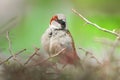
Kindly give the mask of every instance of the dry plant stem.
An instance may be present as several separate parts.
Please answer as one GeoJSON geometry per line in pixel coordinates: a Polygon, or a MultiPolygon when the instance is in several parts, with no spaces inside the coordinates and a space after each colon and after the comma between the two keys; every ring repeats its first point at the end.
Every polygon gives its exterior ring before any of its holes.
{"type": "MultiPolygon", "coordinates": [[[[12,58],[14,56],[11,56],[9,57],[5,60],[0,63],[0,65],[6,62],[12,58]]],[[[27,50],[25,49],[24,49],[20,51],[15,54],[15,56],[16,56],[22,53],[23,52],[27,50]]]]}
{"type": "Polygon", "coordinates": [[[24,64],[24,65],[28,64],[31,59],[37,54],[40,49],[39,48],[35,48],[35,51],[28,59],[24,64]]]}
{"type": "Polygon", "coordinates": [[[44,61],[46,61],[59,55],[65,50],[65,48],[63,49],[57,53],[55,55],[51,56],[44,61]]]}
{"type": "MultiPolygon", "coordinates": [[[[47,61],[52,58],[59,56],[66,48],[63,48],[63,49],[59,51],[59,52],[54,55],[49,57],[45,60],[44,60],[41,62],[39,63],[43,63],[47,61]]],[[[55,70],[56,69],[59,73],[60,71],[57,67],[56,65],[55,68],[52,66],[55,70]]],[[[64,64],[63,69],[65,66],[64,64]]]]}
{"type": "Polygon", "coordinates": [[[86,57],[89,53],[90,54],[92,59],[93,57],[97,62],[98,64],[102,65],[102,64],[91,52],[84,50],[86,49],[80,48],[78,49],[80,49],[86,53],[86,57]]]}
{"type": "Polygon", "coordinates": [[[39,63],[35,64],[36,65],[43,63],[49,60],[50,59],[55,57],[61,54],[66,48],[63,48],[63,49],[54,55],[49,57],[48,58],[44,60],[39,63]]]}
{"type": "Polygon", "coordinates": [[[17,60],[15,55],[14,54],[12,50],[12,43],[9,37],[9,32],[7,31],[6,37],[8,41],[9,45],[9,48],[8,49],[10,53],[13,57],[14,60],[21,64],[19,61],[20,60],[17,60]]]}
{"type": "Polygon", "coordinates": [[[90,21],[86,18],[83,16],[78,12],[74,9],[71,10],[80,17],[88,24],[92,25],[98,29],[105,32],[112,34],[118,37],[120,37],[120,35],[113,31],[111,31],[101,27],[98,25],[90,21]]]}
{"type": "MultiPolygon", "coordinates": [[[[48,59],[42,60],[42,61],[35,64],[28,66],[30,67],[39,65],[46,62],[47,61],[52,58],[56,57],[62,53],[66,48],[63,48],[63,49],[54,55],[47,58],[48,59]]],[[[50,64],[51,67],[56,70],[59,71],[58,69],[53,67],[53,64],[50,64]]]]}
{"type": "Polygon", "coordinates": [[[6,37],[8,41],[9,48],[8,49],[11,55],[15,58],[15,55],[13,54],[12,47],[12,43],[9,37],[9,32],[7,31],[6,37]]]}

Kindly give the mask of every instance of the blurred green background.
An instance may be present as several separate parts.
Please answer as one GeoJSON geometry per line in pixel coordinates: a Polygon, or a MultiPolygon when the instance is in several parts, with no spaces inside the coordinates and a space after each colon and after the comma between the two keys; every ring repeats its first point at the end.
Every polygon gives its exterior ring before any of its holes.
{"type": "Polygon", "coordinates": [[[8,41],[6,38],[6,31],[9,31],[10,33],[10,39],[12,42],[13,53],[14,52],[16,52],[20,50],[25,48],[27,49],[27,53],[29,53],[33,52],[35,46],[36,47],[41,48],[41,45],[40,40],[41,36],[48,27],[51,16],[57,13],[62,13],[66,15],[67,19],[67,23],[68,27],[72,34],[77,48],[80,47],[90,50],[98,54],[95,55],[101,55],[101,53],[105,51],[103,51],[104,46],[98,42],[96,42],[96,38],[106,38],[114,40],[115,38],[116,37],[112,35],[101,31],[97,29],[92,26],[87,24],[80,18],[75,14],[73,13],[71,9],[73,8],[78,10],[84,16],[91,21],[99,25],[104,28],[111,30],[120,28],[120,0],[10,0],[12,1],[6,0],[2,1],[2,0],[0,2],[1,6],[0,11],[0,50],[2,53],[7,53],[8,55],[8,41]],[[11,19],[15,17],[15,19],[11,20],[11,19]]]}

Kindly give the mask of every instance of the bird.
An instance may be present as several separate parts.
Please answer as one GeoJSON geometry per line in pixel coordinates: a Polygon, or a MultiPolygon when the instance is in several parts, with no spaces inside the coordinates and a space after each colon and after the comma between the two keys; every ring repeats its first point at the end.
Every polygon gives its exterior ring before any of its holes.
{"type": "Polygon", "coordinates": [[[54,55],[60,52],[61,51],[62,52],[58,55],[57,54],[57,59],[59,63],[66,65],[73,65],[75,66],[80,62],[80,58],[77,53],[76,50],[73,38],[70,32],[67,27],[66,20],[66,18],[64,14],[56,14],[55,16],[54,14],[50,20],[50,22],[49,26],[43,34],[41,39],[41,43],[43,48],[49,55],[50,56],[54,55]],[[62,50],[64,51],[62,51],[60,50],[62,50]]]}

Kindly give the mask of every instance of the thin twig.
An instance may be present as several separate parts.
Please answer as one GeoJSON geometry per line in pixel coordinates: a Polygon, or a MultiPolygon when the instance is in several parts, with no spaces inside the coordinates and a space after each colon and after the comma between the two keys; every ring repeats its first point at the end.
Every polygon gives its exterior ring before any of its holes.
{"type": "Polygon", "coordinates": [[[61,54],[66,48],[63,48],[63,49],[59,51],[59,52],[54,55],[53,55],[42,61],[34,65],[37,65],[45,62],[52,58],[53,58],[61,54]]]}
{"type": "Polygon", "coordinates": [[[97,62],[97,63],[101,65],[102,63],[93,55],[94,54],[90,52],[85,50],[86,49],[80,48],[78,49],[80,49],[86,53],[86,57],[89,53],[90,54],[92,59],[93,57],[97,62]]]}
{"type": "Polygon", "coordinates": [[[50,57],[51,58],[55,57],[61,54],[66,48],[64,48],[56,54],[50,57]]]}
{"type": "Polygon", "coordinates": [[[40,49],[38,48],[36,48],[35,51],[28,59],[24,64],[24,65],[28,64],[31,59],[37,54],[40,49]]]}
{"type": "Polygon", "coordinates": [[[103,28],[96,24],[90,21],[86,18],[83,16],[78,12],[74,9],[71,10],[80,17],[88,24],[92,25],[98,29],[105,32],[112,34],[118,37],[120,37],[120,35],[114,31],[113,31],[103,28]]]}
{"type": "Polygon", "coordinates": [[[8,41],[8,45],[9,45],[8,49],[10,53],[13,57],[14,60],[21,64],[19,61],[20,60],[17,60],[15,55],[14,54],[12,50],[12,43],[9,36],[9,32],[7,31],[6,37],[8,41]]]}
{"type": "MultiPolygon", "coordinates": [[[[0,65],[10,60],[13,56],[12,55],[5,60],[0,63],[0,65]]],[[[25,49],[24,49],[20,51],[15,54],[16,57],[18,55],[25,51],[27,50],[25,49]]]]}
{"type": "Polygon", "coordinates": [[[12,43],[9,37],[9,32],[7,30],[6,37],[8,41],[8,47],[9,45],[8,49],[11,55],[15,58],[15,55],[13,54],[12,47],[12,43]]]}
{"type": "Polygon", "coordinates": [[[49,58],[44,61],[46,61],[59,55],[65,50],[65,48],[63,49],[54,55],[50,56],[49,58]]]}

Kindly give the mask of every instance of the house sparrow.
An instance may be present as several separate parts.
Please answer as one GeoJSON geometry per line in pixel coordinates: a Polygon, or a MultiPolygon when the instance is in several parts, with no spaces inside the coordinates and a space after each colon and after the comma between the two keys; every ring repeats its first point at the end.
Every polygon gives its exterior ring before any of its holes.
{"type": "Polygon", "coordinates": [[[73,39],[71,35],[71,34],[67,28],[66,23],[66,16],[65,18],[64,14],[57,14],[55,15],[51,18],[49,27],[48,28],[42,36],[41,41],[41,43],[44,49],[49,55],[50,56],[56,54],[61,51],[61,50],[65,48],[65,50],[60,53],[57,57],[58,61],[63,64],[66,64],[77,65],[75,64],[79,63],[80,59],[77,54],[76,51],[73,39]]]}

